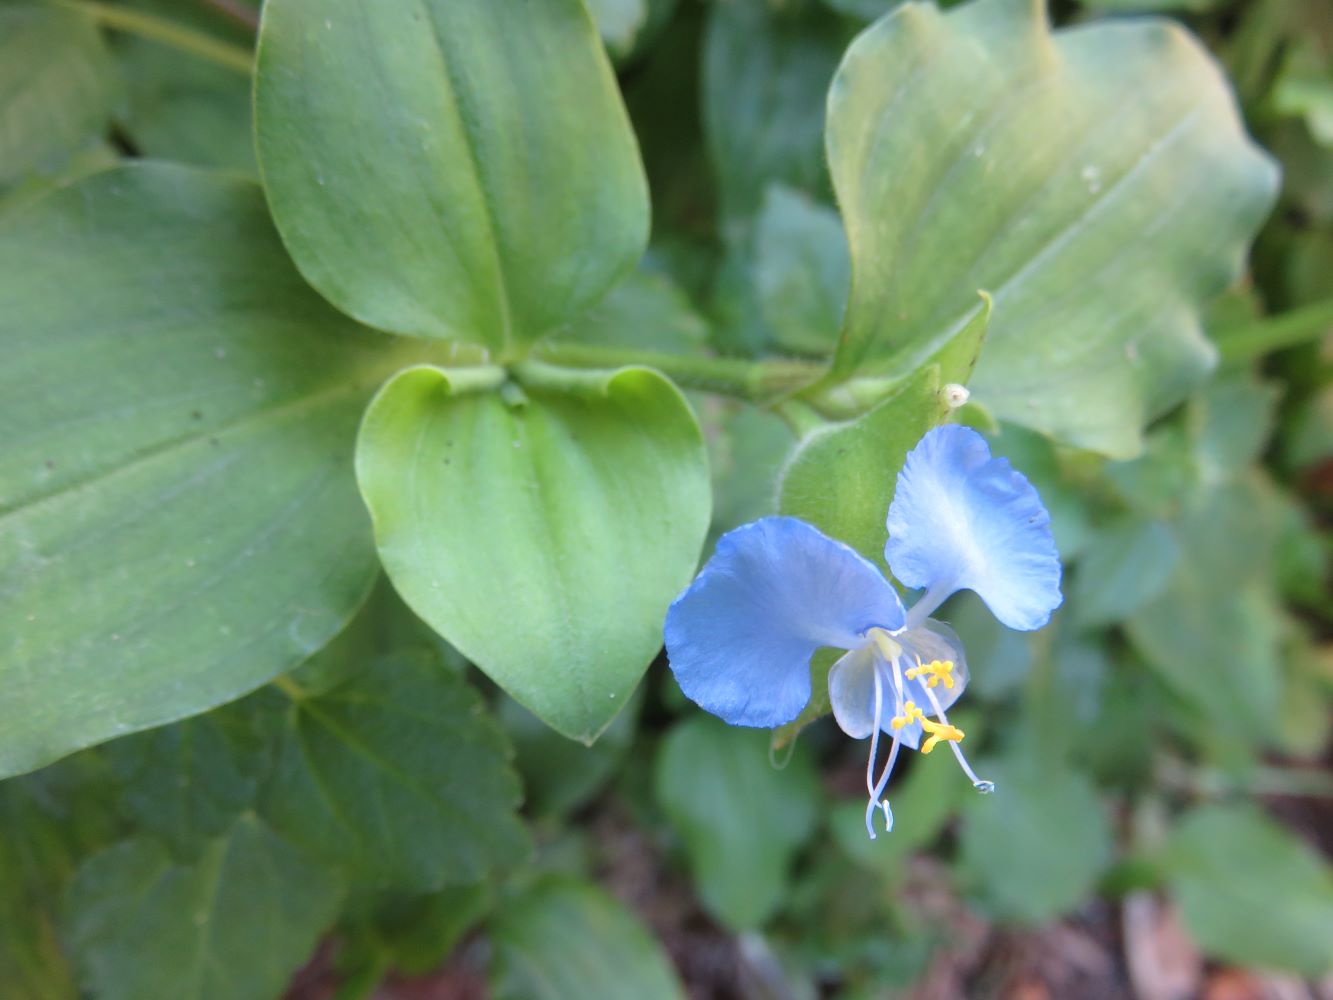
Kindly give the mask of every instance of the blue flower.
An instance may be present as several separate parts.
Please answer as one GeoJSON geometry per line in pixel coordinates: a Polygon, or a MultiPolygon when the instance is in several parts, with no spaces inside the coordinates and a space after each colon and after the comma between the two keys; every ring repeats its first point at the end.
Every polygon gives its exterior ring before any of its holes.
{"type": "Polygon", "coordinates": [[[768,517],[728,532],[692,584],[671,604],[664,627],[670,666],[687,697],[734,726],[775,727],[795,720],[811,698],[809,659],[817,649],[830,647],[846,651],[828,673],[829,695],[836,722],[851,738],[871,738],[866,824],[873,839],[873,813],[882,807],[886,829],[892,829],[892,811],[882,795],[902,746],[925,753],[946,742],[978,791],[992,792],[995,785],[976,776],[961,750],[964,733],[948,721],[947,712],[967,687],[968,671],[962,643],[948,626],[928,616],[958,589],[974,590],[1003,624],[1022,631],[1041,628],[1061,602],[1061,567],[1044,506],[1032,485],[1004,459],[993,458],[983,437],[967,427],[947,426],[930,430],[905,459],[888,513],[887,564],[903,586],[925,591],[907,611],[881,571],[855,551],[795,517],[768,517]],[[881,732],[892,739],[880,777],[874,777],[881,732]]]}

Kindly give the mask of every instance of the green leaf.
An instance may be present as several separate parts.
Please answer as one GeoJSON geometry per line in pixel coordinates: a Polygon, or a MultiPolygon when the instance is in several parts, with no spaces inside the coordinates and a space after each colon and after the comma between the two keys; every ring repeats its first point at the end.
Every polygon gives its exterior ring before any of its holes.
{"type": "Polygon", "coordinates": [[[186,1000],[251,1000],[278,996],[335,917],[342,890],[335,880],[252,818],[244,818],[191,864],[174,864],[161,845],[147,838],[127,841],[89,859],[80,869],[69,893],[68,938],[82,970],[84,987],[101,1000],[142,1000],[149,997],[171,997],[186,1000]]]}
{"type": "Polygon", "coordinates": [[[257,147],[271,208],[289,250],[307,280],[339,308],[368,324],[399,333],[475,341],[505,355],[585,311],[636,263],[648,238],[648,197],[637,147],[597,30],[580,0],[557,0],[521,5],[480,0],[425,0],[368,6],[359,0],[273,0],[264,7],[256,79],[257,147]]]}
{"type": "Polygon", "coordinates": [[[489,979],[493,1000],[656,1000],[684,1000],[685,995],[666,956],[648,932],[621,904],[593,886],[568,880],[548,880],[505,903],[491,927],[491,941],[494,949],[489,979]]]}
{"type": "Polygon", "coordinates": [[[1120,621],[1159,596],[1169,583],[1179,557],[1179,546],[1167,525],[1160,521],[1142,519],[1133,515],[1128,515],[1118,521],[1104,526],[1092,535],[1089,546],[1082,556],[1071,594],[1071,602],[1080,626],[1105,625],[1120,621]]]}
{"type": "Polygon", "coordinates": [[[1279,702],[1280,636],[1281,622],[1268,575],[1281,511],[1270,491],[1258,479],[1247,479],[1202,490],[1188,501],[1175,529],[1182,553],[1166,590],[1134,612],[1126,623],[1130,637],[1152,667],[1174,691],[1201,712],[1209,724],[1204,735],[1217,746],[1257,746],[1271,739],[1279,702]]]}
{"type": "MultiPolygon", "coordinates": [[[[152,40],[126,39],[117,49],[127,82],[128,110],[124,124],[140,155],[199,165],[231,168],[253,174],[257,170],[254,156],[250,79],[230,69],[172,49],[152,40]]],[[[172,3],[171,20],[180,20],[179,4],[172,3]]]]}
{"type": "Polygon", "coordinates": [[[648,368],[578,373],[525,364],[523,389],[508,384],[504,393],[481,391],[466,381],[488,375],[420,366],[403,371],[387,384],[366,413],[357,449],[357,471],[385,568],[406,603],[522,704],[564,735],[591,743],[622,708],[662,642],[661,623],[669,602],[690,579],[707,526],[710,500],[706,456],[698,426],[678,389],[648,368]]]}
{"type": "Polygon", "coordinates": [[[933,365],[920,370],[873,409],[854,421],[832,424],[806,437],[798,446],[782,475],[779,491],[781,512],[802,518],[834,538],[845,542],[881,566],[887,535],[886,517],[897,476],[908,452],[930,428],[941,422],[949,409],[940,397],[939,368],[933,365]]]}
{"type": "Polygon", "coordinates": [[[43,2],[0,4],[0,145],[0,191],[32,173],[56,173],[76,153],[96,144],[107,125],[117,91],[115,69],[94,23],[84,14],[43,2]]]}
{"type": "Polygon", "coordinates": [[[851,247],[853,281],[836,371],[840,376],[901,370],[901,358],[926,353],[968,320],[979,288],[994,295],[994,319],[972,387],[976,398],[998,416],[1108,454],[1127,457],[1139,450],[1142,424],[1182,398],[1212,364],[1215,352],[1200,333],[1199,306],[1239,274],[1246,244],[1271,206],[1279,177],[1273,164],[1244,136],[1226,83],[1203,49],[1177,26],[1153,20],[1104,22],[1051,33],[1039,0],[979,0],[946,13],[922,3],[906,3],[861,34],[848,52],[829,95],[828,156],[851,247]]]}
{"type": "Polygon", "coordinates": [[[1206,477],[1215,479],[1251,464],[1260,457],[1273,427],[1275,411],[1281,391],[1277,385],[1261,382],[1248,371],[1238,375],[1213,381],[1190,402],[1191,432],[1196,440],[1196,458],[1206,477]]]}
{"type": "Polygon", "coordinates": [[[767,182],[778,180],[811,193],[827,189],[827,171],[819,141],[824,123],[824,94],[846,43],[840,25],[817,10],[794,14],[775,11],[765,0],[738,0],[711,5],[703,46],[703,114],[707,142],[717,175],[723,218],[746,219],[758,211],[767,182]]]}
{"type": "Polygon", "coordinates": [[[452,887],[426,894],[372,893],[353,898],[339,922],[339,938],[335,969],[342,982],[338,1000],[374,996],[374,988],[389,970],[414,978],[438,971],[465,935],[487,914],[494,904],[492,887],[486,882],[452,887]]]}
{"type": "Polygon", "coordinates": [[[850,279],[846,240],[838,215],[799,192],[780,184],[769,185],[756,225],[754,275],[760,308],[779,350],[820,355],[831,353],[837,338],[850,279]]]}
{"type": "Polygon", "coordinates": [[[1333,924],[1333,872],[1312,849],[1248,805],[1201,806],[1188,815],[1173,834],[1166,853],[1167,876],[1188,931],[1208,953],[1243,965],[1285,969],[1316,978],[1333,969],[1333,951],[1330,947],[1329,929],[1333,924]]]}
{"type": "Polygon", "coordinates": [[[338,632],[364,598],[377,572],[370,530],[351,472],[356,421],[374,384],[401,361],[385,351],[388,339],[367,335],[328,308],[297,276],[273,232],[258,187],[231,178],[156,164],[110,170],[7,217],[0,229],[0,340],[7,355],[0,376],[0,618],[0,775],[31,769],[80,747],[184,717],[237,697],[301,662],[338,632]]]}
{"type": "Polygon", "coordinates": [[[426,653],[387,656],[345,684],[315,697],[297,698],[291,705],[273,773],[262,790],[260,810],[267,821],[294,843],[367,881],[422,890],[478,880],[495,867],[521,860],[528,848],[525,832],[513,813],[519,799],[518,780],[508,765],[509,747],[477,696],[459,676],[426,653]]]}
{"type": "Polygon", "coordinates": [[[563,339],[595,345],[632,347],[641,350],[683,354],[697,352],[707,341],[707,327],[682,291],[663,275],[640,269],[619,285],[600,303],[559,335],[563,339]]]}
{"type": "Polygon", "coordinates": [[[656,763],[655,794],[685,846],[697,890],[706,908],[731,928],[741,930],[757,927],[773,914],[786,896],[790,865],[796,851],[813,831],[820,808],[820,791],[814,770],[806,756],[797,752],[782,771],[770,764],[767,733],[731,728],[711,718],[696,714],[675,727],[664,741],[656,763]]]}
{"type": "Polygon", "coordinates": [[[0,783],[0,828],[5,832],[0,841],[0,978],[7,1000],[71,1000],[78,996],[73,969],[60,945],[57,922],[60,897],[80,858],[112,837],[118,822],[105,793],[101,770],[85,759],[77,758],[34,775],[0,783]]]}
{"type": "Polygon", "coordinates": [[[722,403],[706,434],[710,449],[710,463],[714,479],[713,541],[722,533],[745,523],[776,512],[778,472],[795,441],[792,431],[783,420],[771,411],[746,405],[722,403]]]}
{"type": "Polygon", "coordinates": [[[162,838],[177,857],[192,857],[209,840],[225,832],[242,812],[252,806],[258,785],[258,776],[267,760],[265,743],[247,707],[226,706],[204,715],[111,742],[106,749],[107,756],[122,785],[121,793],[124,810],[133,818],[137,831],[162,838]]]}
{"type": "Polygon", "coordinates": [[[1086,898],[1111,855],[1110,827],[1095,789],[1083,775],[1054,761],[1023,756],[1005,761],[982,761],[977,772],[996,782],[996,793],[970,800],[961,832],[961,862],[964,879],[979,895],[987,910],[999,919],[1030,925],[1043,923],[1069,911],[1086,898]]]}
{"type": "Polygon", "coordinates": [[[637,37],[648,21],[649,13],[649,0],[586,0],[588,8],[596,23],[600,34],[608,50],[615,59],[622,59],[633,51],[637,37]]]}
{"type": "Polygon", "coordinates": [[[515,750],[515,763],[522,777],[527,795],[526,806],[535,817],[562,816],[582,806],[595,796],[612,776],[630,747],[642,698],[636,697],[630,707],[621,712],[593,746],[588,747],[561,737],[513,699],[504,698],[498,707],[499,718],[515,750]]]}

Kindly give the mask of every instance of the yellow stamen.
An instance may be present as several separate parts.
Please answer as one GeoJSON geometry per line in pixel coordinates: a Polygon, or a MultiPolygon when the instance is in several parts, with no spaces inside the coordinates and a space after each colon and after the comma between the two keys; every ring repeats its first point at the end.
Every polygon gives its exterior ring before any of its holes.
{"type": "Polygon", "coordinates": [[[925,717],[924,712],[913,702],[909,701],[904,704],[904,714],[891,719],[891,725],[895,730],[901,729],[915,721],[920,720],[925,725],[930,725],[929,721],[925,717]]]}
{"type": "Polygon", "coordinates": [[[920,752],[928,755],[940,741],[961,742],[966,735],[955,726],[922,718],[922,724],[924,731],[930,735],[922,746],[920,752]]]}
{"type": "Polygon", "coordinates": [[[907,680],[914,680],[922,676],[926,676],[925,684],[932,689],[943,683],[946,689],[952,689],[955,685],[955,679],[953,675],[954,665],[953,661],[945,661],[935,660],[923,665],[918,658],[917,667],[909,668],[905,673],[907,680]]]}

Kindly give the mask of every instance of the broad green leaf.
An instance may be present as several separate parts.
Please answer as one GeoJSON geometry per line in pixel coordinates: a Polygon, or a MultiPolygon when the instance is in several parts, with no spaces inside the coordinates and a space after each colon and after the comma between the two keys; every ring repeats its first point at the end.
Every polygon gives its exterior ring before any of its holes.
{"type": "Polygon", "coordinates": [[[732,0],[711,5],[703,46],[703,113],[706,137],[717,176],[723,219],[747,219],[758,210],[767,182],[777,180],[813,193],[827,188],[827,171],[819,141],[825,118],[824,95],[846,42],[839,24],[816,9],[795,13],[778,11],[766,0],[732,0]]]}
{"type": "Polygon", "coordinates": [[[1213,480],[1251,464],[1259,458],[1272,430],[1275,410],[1281,390],[1278,386],[1262,382],[1247,372],[1239,375],[1213,381],[1191,403],[1189,415],[1192,419],[1191,430],[1196,441],[1196,458],[1205,476],[1213,480]]]}
{"type": "Polygon", "coordinates": [[[704,346],[708,333],[707,327],[682,291],[663,275],[640,269],[615,288],[598,305],[559,334],[560,339],[602,346],[616,346],[657,352],[685,354],[695,352],[704,346]]]}
{"type": "Polygon", "coordinates": [[[0,230],[0,341],[7,357],[0,376],[0,685],[0,775],[29,770],[83,746],[181,718],[237,697],[306,659],[340,629],[363,599],[377,573],[371,533],[352,478],[353,441],[363,403],[394,358],[383,353],[387,340],[363,333],[319,301],[291,267],[269,223],[258,188],[240,180],[155,164],[108,171],[8,216],[0,230]]]}
{"type": "Polygon", "coordinates": [[[518,780],[509,766],[509,747],[477,696],[461,678],[427,653],[407,653],[383,658],[345,684],[317,696],[296,698],[290,707],[287,727],[280,739],[274,771],[263,787],[260,810],[265,819],[294,843],[367,881],[423,890],[476,881],[495,867],[520,860],[527,849],[526,835],[513,813],[519,798],[518,780]]]}
{"type": "Polygon", "coordinates": [[[649,0],[586,0],[589,10],[595,21],[601,36],[610,54],[617,59],[622,59],[632,51],[639,33],[646,25],[649,15],[649,0]]]}
{"type": "Polygon", "coordinates": [[[1169,583],[1179,557],[1179,546],[1167,525],[1160,521],[1143,519],[1129,515],[1096,531],[1080,562],[1070,595],[1077,621],[1084,626],[1105,625],[1120,621],[1161,594],[1169,583]]]}
{"type": "Polygon", "coordinates": [[[1284,969],[1315,978],[1333,969],[1329,930],[1333,925],[1333,870],[1310,848],[1249,805],[1202,806],[1189,814],[1171,837],[1166,854],[1167,876],[1186,926],[1195,940],[1209,953],[1242,965],[1284,969]]]}
{"type": "Polygon", "coordinates": [[[1325,54],[1326,42],[1321,43],[1312,33],[1297,38],[1285,55],[1284,65],[1274,83],[1272,98],[1274,110],[1281,114],[1301,116],[1314,140],[1325,147],[1333,147],[1333,58],[1325,54]]]}
{"type": "Polygon", "coordinates": [[[373,519],[382,562],[407,604],[523,705],[563,734],[590,744],[622,708],[662,643],[661,624],[668,604],[691,578],[708,522],[710,500],[706,457],[698,426],[677,388],[648,368],[577,374],[535,365],[521,368],[524,388],[509,383],[501,394],[484,390],[487,373],[420,366],[403,371],[386,385],[366,413],[357,448],[357,476],[373,519]]]}
{"type": "Polygon", "coordinates": [[[812,832],[821,807],[821,794],[813,767],[799,749],[781,771],[771,764],[766,733],[731,728],[707,716],[695,715],[676,726],[662,743],[656,765],[655,793],[685,847],[696,888],[706,908],[734,930],[755,929],[773,915],[787,893],[790,864],[796,851],[812,832]]]}
{"type": "Polygon", "coordinates": [[[836,342],[851,276],[846,239],[837,214],[797,191],[776,183],[767,189],[755,230],[755,259],[753,271],[759,303],[766,323],[779,350],[820,355],[830,353],[836,342]]]}
{"type": "Polygon", "coordinates": [[[267,760],[266,745],[247,706],[229,706],[171,725],[111,742],[105,752],[122,786],[121,799],[125,812],[133,819],[137,831],[162,838],[177,857],[191,858],[209,840],[225,832],[242,812],[252,806],[258,786],[258,777],[267,760]]]}
{"type": "Polygon", "coordinates": [[[491,0],[429,0],[367,5],[361,0],[273,0],[265,5],[256,77],[257,147],[270,205],[288,248],[305,277],[338,308],[371,325],[403,334],[475,341],[504,356],[585,311],[637,262],[647,240],[649,201],[637,147],[597,30],[580,0],[545,0],[538,4],[495,3],[491,0]]]}
{"type": "Polygon", "coordinates": [[[1213,363],[1215,352],[1200,332],[1199,307],[1238,275],[1247,243],[1273,202],[1278,171],[1243,133],[1227,84],[1200,45],[1178,27],[1152,20],[1102,22],[1050,33],[1040,0],[978,0],[947,13],[922,3],[906,3],[860,35],[847,53],[829,94],[828,157],[851,248],[853,283],[835,372],[840,376],[900,370],[968,321],[978,288],[994,296],[994,318],[972,387],[976,398],[998,416],[1117,457],[1135,454],[1144,422],[1180,400],[1213,363]]]}
{"type": "Polygon", "coordinates": [[[506,902],[491,926],[492,959],[489,979],[493,1000],[684,1000],[685,994],[660,946],[626,908],[601,890],[587,884],[564,880],[548,880],[506,902]]]}
{"type": "Polygon", "coordinates": [[[822,0],[829,9],[864,22],[872,21],[882,16],[901,1],[899,0],[822,0]]]}
{"type": "Polygon", "coordinates": [[[1189,566],[1188,548],[1180,570],[1164,592],[1127,619],[1128,632],[1137,649],[1168,686],[1203,714],[1209,728],[1205,734],[1214,749],[1261,746],[1274,740],[1280,696],[1280,611],[1263,585],[1208,578],[1203,571],[1189,566]]]}
{"type": "Polygon", "coordinates": [[[1095,789],[1081,773],[1066,768],[1059,760],[1024,756],[1004,761],[982,761],[977,772],[997,783],[995,794],[973,798],[965,810],[960,842],[962,875],[988,911],[998,919],[1031,925],[1044,923],[1076,907],[1088,894],[1111,856],[1110,827],[1095,789]]]}
{"type": "Polygon", "coordinates": [[[929,429],[941,422],[949,409],[940,396],[939,368],[933,365],[922,369],[870,412],[853,421],[831,424],[803,439],[783,472],[779,491],[781,512],[802,518],[834,538],[848,543],[868,558],[882,565],[887,533],[886,518],[897,475],[909,451],[929,429]]]}
{"type": "MultiPolygon", "coordinates": [[[[117,48],[126,81],[128,110],[123,124],[141,155],[204,166],[232,168],[252,174],[256,172],[251,107],[251,81],[247,76],[146,39],[125,39],[117,48]]],[[[179,10],[166,16],[178,21],[179,10]]]]}
{"type": "Polygon", "coordinates": [[[1132,614],[1126,624],[1133,643],[1168,685],[1204,715],[1211,743],[1234,746],[1256,746],[1272,739],[1279,699],[1280,637],[1281,622],[1270,582],[1271,561],[1281,510],[1267,485],[1253,477],[1204,489],[1188,499],[1174,529],[1181,553],[1174,573],[1165,590],[1132,614]]]}
{"type": "Polygon", "coordinates": [[[74,154],[96,144],[107,126],[117,90],[115,68],[93,21],[81,13],[44,2],[0,3],[0,191],[32,173],[52,174],[61,169],[74,154]]]}
{"type": "Polygon", "coordinates": [[[99,1000],[142,1000],[159,997],[186,1000],[255,1000],[278,997],[335,916],[342,890],[335,879],[252,818],[244,818],[191,864],[175,864],[159,844],[150,839],[129,840],[89,859],[79,871],[69,893],[67,937],[81,968],[84,987],[99,1000]]]}
{"type": "Polygon", "coordinates": [[[778,500],[777,481],[779,471],[795,442],[792,431],[783,420],[771,411],[745,405],[721,402],[707,434],[714,481],[714,503],[712,533],[713,538],[742,524],[776,512],[778,500]]]}

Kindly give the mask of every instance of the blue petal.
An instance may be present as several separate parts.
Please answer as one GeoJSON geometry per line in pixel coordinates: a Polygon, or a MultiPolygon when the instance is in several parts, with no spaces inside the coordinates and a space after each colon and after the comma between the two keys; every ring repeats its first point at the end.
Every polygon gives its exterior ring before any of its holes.
{"type": "Polygon", "coordinates": [[[884,554],[895,576],[907,587],[931,589],[933,606],[954,590],[970,589],[976,592],[1000,621],[1013,629],[1028,630],[1042,627],[1062,600],[1060,591],[1061,569],[1046,510],[1032,485],[1005,460],[992,458],[986,442],[977,432],[963,426],[943,426],[929,431],[909,454],[898,479],[888,518],[889,539],[884,554]]]}
{"type": "MultiPolygon", "coordinates": [[[[875,727],[874,687],[877,664],[875,651],[867,645],[847,653],[832,665],[828,678],[830,705],[837,724],[852,739],[864,739],[871,735],[875,727]]],[[[886,685],[881,671],[881,729],[892,714],[893,703],[891,682],[886,685]]]]}
{"type": "Polygon", "coordinates": [[[674,601],[666,616],[665,637],[670,665],[684,693],[703,708],[736,726],[773,727],[792,721],[810,700],[809,659],[821,647],[853,648],[864,644],[863,634],[872,627],[900,629],[905,614],[897,594],[878,569],[854,551],[794,517],[770,517],[738,528],[719,539],[717,550],[687,590],[674,601]]]}

